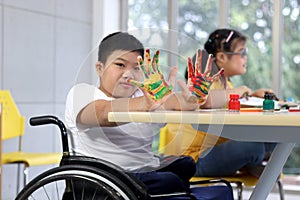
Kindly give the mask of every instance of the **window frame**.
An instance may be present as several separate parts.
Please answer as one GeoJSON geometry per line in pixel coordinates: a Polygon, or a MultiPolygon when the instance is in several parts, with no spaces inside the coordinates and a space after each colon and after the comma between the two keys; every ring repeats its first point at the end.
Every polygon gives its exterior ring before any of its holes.
{"type": "MultiPolygon", "coordinates": [[[[283,17],[281,13],[284,4],[284,0],[280,0],[278,1],[274,1],[274,15],[272,23],[272,58],[272,86],[273,90],[279,98],[282,98],[281,84],[282,76],[282,69],[281,65],[282,61],[282,57],[281,55],[282,51],[283,33],[282,35],[283,17]]],[[[178,29],[177,23],[178,13],[178,1],[168,0],[168,21],[170,32],[168,44],[169,49],[173,52],[178,52],[178,47],[173,44],[177,44],[178,35],[176,34],[178,29]]],[[[229,16],[229,8],[230,0],[219,0],[219,27],[228,27],[227,20],[229,16]]],[[[121,5],[120,24],[120,30],[127,30],[128,12],[128,0],[119,0],[121,5]]],[[[168,62],[169,66],[175,66],[177,61],[172,55],[168,55],[168,62]]]]}

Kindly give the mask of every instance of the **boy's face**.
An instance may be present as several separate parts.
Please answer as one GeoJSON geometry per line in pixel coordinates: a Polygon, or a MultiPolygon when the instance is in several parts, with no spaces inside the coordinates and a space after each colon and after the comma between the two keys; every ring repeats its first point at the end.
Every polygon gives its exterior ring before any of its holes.
{"type": "Polygon", "coordinates": [[[131,52],[123,50],[116,50],[108,57],[105,64],[98,62],[96,65],[97,71],[100,78],[100,89],[107,95],[111,97],[120,98],[124,98],[131,97],[138,87],[131,85],[128,81],[129,78],[134,80],[141,81],[144,77],[143,72],[139,66],[138,67],[137,57],[140,54],[136,52],[131,52]]]}

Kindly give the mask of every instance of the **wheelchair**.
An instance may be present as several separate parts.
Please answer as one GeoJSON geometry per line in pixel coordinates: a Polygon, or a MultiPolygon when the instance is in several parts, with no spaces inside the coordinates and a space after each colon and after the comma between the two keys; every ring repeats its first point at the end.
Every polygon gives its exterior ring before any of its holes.
{"type": "MultiPolygon", "coordinates": [[[[204,199],[197,197],[196,193],[201,195],[205,193],[204,189],[209,188],[209,193],[214,193],[223,192],[228,199],[233,199],[232,190],[230,183],[224,180],[198,181],[190,183],[197,187],[191,187],[191,192],[181,192],[166,194],[152,195],[148,193],[144,184],[129,173],[127,173],[118,166],[107,161],[90,157],[70,155],[69,148],[67,130],[63,122],[53,115],[41,116],[30,118],[30,125],[35,126],[51,124],[57,125],[61,133],[62,148],[63,152],[61,161],[59,166],[46,171],[34,178],[20,191],[15,200],[40,199],[49,199],[72,200],[82,199],[87,200],[91,199],[112,200],[146,200],[150,199],[171,200],[204,199]],[[199,184],[209,184],[217,182],[221,183],[225,185],[199,187],[199,184]]],[[[220,196],[225,196],[221,194],[220,196]]],[[[210,199],[215,199],[210,197],[210,199]]]]}

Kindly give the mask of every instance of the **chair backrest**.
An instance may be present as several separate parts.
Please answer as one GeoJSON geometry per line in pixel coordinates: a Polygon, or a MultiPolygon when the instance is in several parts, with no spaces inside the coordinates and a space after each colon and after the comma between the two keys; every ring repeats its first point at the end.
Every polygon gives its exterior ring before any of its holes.
{"type": "Polygon", "coordinates": [[[0,197],[2,197],[2,104],[0,101],[0,197]]]}
{"type": "Polygon", "coordinates": [[[159,142],[158,151],[160,154],[171,155],[181,155],[182,153],[181,144],[182,140],[182,136],[181,134],[177,134],[177,132],[170,132],[169,128],[170,126],[168,123],[166,126],[160,129],[159,142]]]}
{"type": "Polygon", "coordinates": [[[4,140],[16,137],[21,136],[24,134],[25,118],[21,115],[20,114],[18,109],[9,91],[5,90],[0,90],[0,104],[2,104],[2,110],[1,114],[2,122],[1,128],[2,136],[2,140],[4,140]]]}

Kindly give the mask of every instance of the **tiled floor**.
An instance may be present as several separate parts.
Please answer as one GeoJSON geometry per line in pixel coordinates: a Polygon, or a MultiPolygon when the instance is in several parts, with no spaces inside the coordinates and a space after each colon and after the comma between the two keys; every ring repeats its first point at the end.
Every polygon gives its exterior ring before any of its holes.
{"type": "MultiPolygon", "coordinates": [[[[283,200],[300,200],[300,185],[296,185],[298,186],[292,186],[296,188],[293,189],[293,190],[290,190],[285,189],[285,193],[284,195],[285,199],[283,200]],[[295,191],[294,189],[298,189],[296,190],[295,191]]],[[[267,200],[280,200],[280,198],[279,193],[275,190],[268,196],[267,200]]],[[[252,190],[251,188],[245,188],[243,192],[243,200],[248,200],[250,197],[252,190]]],[[[234,189],[234,196],[236,200],[237,198],[236,189],[235,191],[234,189]]]]}
{"type": "MultiPolygon", "coordinates": [[[[285,199],[283,200],[300,200],[300,194],[291,194],[287,193],[285,195],[285,199]]],[[[271,193],[268,197],[267,200],[280,200],[279,194],[275,193],[271,193]]],[[[250,192],[244,192],[243,199],[244,200],[248,200],[250,197],[250,192]]],[[[235,199],[237,199],[236,197],[235,199]]]]}
{"type": "MultiPolygon", "coordinates": [[[[282,182],[284,189],[284,200],[300,200],[300,176],[294,175],[284,175],[282,178],[282,182]]],[[[267,198],[267,200],[280,200],[280,197],[276,186],[274,188],[267,198]]],[[[243,200],[247,200],[250,198],[253,188],[245,188],[243,192],[243,200]]],[[[237,199],[237,192],[233,186],[234,192],[233,190],[235,199],[237,199]]]]}

